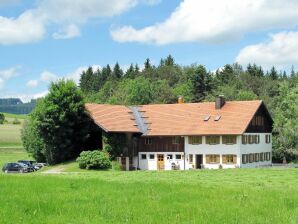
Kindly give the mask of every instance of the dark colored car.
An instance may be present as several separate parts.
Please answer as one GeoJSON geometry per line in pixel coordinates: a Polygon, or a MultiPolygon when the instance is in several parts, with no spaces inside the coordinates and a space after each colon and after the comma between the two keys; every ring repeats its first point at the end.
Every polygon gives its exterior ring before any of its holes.
{"type": "Polygon", "coordinates": [[[21,163],[8,163],[3,166],[2,171],[6,173],[24,173],[28,172],[28,167],[25,165],[21,163]]]}
{"type": "Polygon", "coordinates": [[[21,163],[26,165],[27,167],[28,165],[28,172],[32,172],[38,170],[32,165],[36,162],[35,161],[23,160],[19,160],[18,163],[21,163]]]}

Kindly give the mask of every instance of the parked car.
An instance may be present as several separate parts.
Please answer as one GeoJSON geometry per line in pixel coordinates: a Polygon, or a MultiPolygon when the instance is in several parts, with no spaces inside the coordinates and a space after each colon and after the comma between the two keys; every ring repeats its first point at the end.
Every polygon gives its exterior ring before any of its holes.
{"type": "Polygon", "coordinates": [[[45,166],[47,166],[47,164],[45,163],[34,163],[33,165],[39,168],[40,169],[45,166]]]}
{"type": "Polygon", "coordinates": [[[32,165],[36,162],[35,161],[23,160],[19,160],[18,163],[21,163],[26,165],[27,167],[28,165],[28,172],[33,172],[37,170],[39,170],[34,166],[32,165]]]}
{"type": "Polygon", "coordinates": [[[8,173],[25,173],[29,171],[27,166],[21,163],[7,163],[3,166],[2,170],[3,172],[8,173]]]}

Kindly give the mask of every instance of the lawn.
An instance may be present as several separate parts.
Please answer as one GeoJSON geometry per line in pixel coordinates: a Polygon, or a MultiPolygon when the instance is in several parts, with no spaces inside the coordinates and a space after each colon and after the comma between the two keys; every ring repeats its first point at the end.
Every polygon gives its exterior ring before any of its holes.
{"type": "Polygon", "coordinates": [[[5,124],[4,125],[0,125],[0,148],[11,147],[22,147],[21,139],[20,135],[22,126],[21,125],[5,124]]]}
{"type": "Polygon", "coordinates": [[[19,175],[0,175],[0,199],[1,203],[0,216],[0,223],[108,223],[246,223],[288,223],[298,224],[298,169],[232,169],[230,170],[175,171],[158,172],[140,171],[129,172],[111,171],[57,174],[53,175],[38,173],[19,175]]]}
{"type": "Polygon", "coordinates": [[[29,157],[27,153],[24,149],[20,148],[0,148],[0,169],[2,169],[3,165],[8,162],[15,162],[22,159],[29,159],[29,157]]]}

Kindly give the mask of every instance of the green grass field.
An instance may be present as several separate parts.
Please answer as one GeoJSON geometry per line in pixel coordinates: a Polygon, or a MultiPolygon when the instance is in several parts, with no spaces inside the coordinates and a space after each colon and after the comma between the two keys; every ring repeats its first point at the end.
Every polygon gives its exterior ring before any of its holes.
{"type": "Polygon", "coordinates": [[[0,199],[1,203],[0,216],[0,223],[133,223],[258,223],[277,223],[298,224],[298,169],[234,169],[229,170],[178,171],[160,172],[146,172],[142,171],[130,172],[96,172],[88,173],[49,175],[38,173],[19,175],[0,175],[0,199]]]}
{"type": "MultiPolygon", "coordinates": [[[[38,172],[27,174],[0,174],[0,223],[8,224],[27,223],[39,224],[80,223],[86,224],[91,223],[176,223],[234,223],[253,224],[257,223],[298,224],[298,169],[240,169],[218,170],[182,171],[168,171],[160,172],[138,171],[127,172],[119,171],[90,171],[80,170],[75,162],[71,162],[51,167],[45,168],[38,172]],[[55,169],[64,172],[59,174],[47,174],[42,172],[55,169]]],[[[21,148],[20,133],[21,125],[12,125],[6,124],[0,127],[0,168],[5,163],[29,158],[28,154],[21,148]]]]}
{"type": "Polygon", "coordinates": [[[0,125],[0,148],[17,148],[22,147],[21,140],[21,136],[20,138],[22,125],[24,121],[24,120],[26,117],[26,115],[20,115],[8,114],[4,113],[5,115],[5,119],[9,122],[2,125],[0,125]],[[15,118],[16,118],[22,123],[17,125],[13,124],[12,123],[15,118]]]}

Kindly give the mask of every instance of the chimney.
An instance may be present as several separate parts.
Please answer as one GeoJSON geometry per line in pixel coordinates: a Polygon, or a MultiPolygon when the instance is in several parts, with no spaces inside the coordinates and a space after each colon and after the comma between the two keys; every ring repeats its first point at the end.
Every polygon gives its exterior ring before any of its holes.
{"type": "Polygon", "coordinates": [[[178,104],[183,104],[184,102],[184,101],[183,97],[179,97],[178,100],[178,104]]]}
{"type": "Polygon", "coordinates": [[[225,100],[223,95],[219,95],[216,99],[215,104],[215,109],[220,109],[224,106],[225,102],[225,100]]]}

